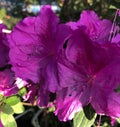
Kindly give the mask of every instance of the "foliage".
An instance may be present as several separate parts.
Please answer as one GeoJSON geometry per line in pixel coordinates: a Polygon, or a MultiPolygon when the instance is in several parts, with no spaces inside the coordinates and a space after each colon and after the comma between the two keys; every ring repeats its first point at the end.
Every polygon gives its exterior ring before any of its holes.
{"type": "Polygon", "coordinates": [[[18,96],[13,96],[7,97],[7,98],[1,95],[1,110],[0,115],[1,121],[4,126],[5,127],[17,127],[17,125],[13,115],[16,114],[22,113],[24,110],[24,108],[20,99],[18,96]]]}
{"type": "Polygon", "coordinates": [[[66,21],[68,21],[72,19],[73,20],[77,20],[79,18],[80,12],[82,12],[84,10],[93,10],[97,12],[101,17],[113,20],[115,10],[117,9],[115,8],[119,8],[120,1],[118,0],[65,0],[63,4],[61,14],[60,13],[61,17],[61,20],[65,22],[66,21]],[[111,6],[114,6],[114,8],[111,8],[111,6]]]}

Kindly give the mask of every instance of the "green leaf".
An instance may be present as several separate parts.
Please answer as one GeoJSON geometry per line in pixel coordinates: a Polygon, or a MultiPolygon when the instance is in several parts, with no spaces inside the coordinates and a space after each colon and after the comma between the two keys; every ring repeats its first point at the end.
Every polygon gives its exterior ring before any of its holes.
{"type": "Polygon", "coordinates": [[[4,127],[17,127],[16,121],[15,120],[13,116],[14,115],[10,115],[3,112],[0,113],[1,119],[1,121],[4,127]]]}
{"type": "Polygon", "coordinates": [[[54,112],[55,110],[55,106],[50,107],[48,108],[48,112],[54,112]]]}
{"type": "Polygon", "coordinates": [[[111,9],[115,9],[116,11],[117,7],[116,6],[110,5],[109,8],[111,9]]]}
{"type": "Polygon", "coordinates": [[[85,107],[82,111],[81,111],[75,114],[75,116],[73,120],[74,127],[91,127],[93,124],[95,120],[97,115],[94,111],[90,106],[85,107]]]}
{"type": "Polygon", "coordinates": [[[20,102],[15,105],[11,106],[14,111],[14,113],[19,114],[23,112],[24,112],[24,107],[22,103],[20,102]]]}
{"type": "Polygon", "coordinates": [[[20,98],[17,96],[10,96],[12,97],[8,97],[5,102],[10,105],[12,106],[15,105],[20,102],[20,98]]]}
{"type": "Polygon", "coordinates": [[[2,105],[2,112],[9,115],[14,113],[13,109],[8,105],[6,104],[5,103],[3,107],[2,105]]]}
{"type": "Polygon", "coordinates": [[[20,89],[18,93],[18,95],[22,96],[26,95],[27,91],[25,87],[24,87],[20,89]]]}
{"type": "Polygon", "coordinates": [[[4,7],[0,9],[0,19],[1,19],[5,18],[6,14],[6,9],[4,7]]]}
{"type": "Polygon", "coordinates": [[[4,97],[1,93],[0,96],[0,110],[2,110],[2,108],[4,105],[4,104],[6,97],[4,97]]]}

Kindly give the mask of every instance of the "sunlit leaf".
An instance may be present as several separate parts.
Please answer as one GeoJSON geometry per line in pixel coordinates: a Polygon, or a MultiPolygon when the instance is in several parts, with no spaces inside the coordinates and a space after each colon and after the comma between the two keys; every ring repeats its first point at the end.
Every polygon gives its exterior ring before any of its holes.
{"type": "Polygon", "coordinates": [[[109,8],[112,9],[117,9],[117,7],[112,5],[111,4],[109,8]]]}
{"type": "Polygon", "coordinates": [[[26,95],[27,91],[25,87],[24,87],[20,89],[18,93],[21,97],[22,96],[26,95]]]}
{"type": "Polygon", "coordinates": [[[120,125],[120,118],[116,118],[116,120],[120,125]]]}
{"type": "Polygon", "coordinates": [[[10,115],[3,112],[0,113],[1,121],[4,127],[17,127],[17,125],[15,120],[13,116],[14,115],[10,115]]]}
{"type": "Polygon", "coordinates": [[[22,103],[20,102],[15,105],[11,106],[14,111],[14,113],[18,114],[24,112],[24,107],[22,103]]]}
{"type": "Polygon", "coordinates": [[[90,108],[86,107],[85,109],[75,114],[75,116],[73,120],[74,127],[91,127],[93,124],[95,120],[97,115],[93,110],[94,109],[90,108]]]}

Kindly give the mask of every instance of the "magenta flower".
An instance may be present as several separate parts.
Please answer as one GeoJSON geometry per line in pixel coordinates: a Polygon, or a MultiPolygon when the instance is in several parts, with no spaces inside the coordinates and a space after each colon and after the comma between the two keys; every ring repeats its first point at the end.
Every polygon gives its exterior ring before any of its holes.
{"type": "Polygon", "coordinates": [[[5,66],[5,64],[6,66],[9,60],[8,54],[9,50],[8,44],[6,36],[2,31],[4,29],[6,29],[6,26],[2,24],[0,24],[0,68],[5,66]]]}
{"type": "Polygon", "coordinates": [[[79,110],[84,106],[89,104],[90,103],[98,114],[104,114],[113,117],[120,117],[120,109],[119,111],[120,103],[120,93],[117,92],[117,88],[119,87],[120,81],[120,48],[118,44],[105,42],[101,45],[96,41],[92,41],[86,33],[86,29],[84,27],[80,27],[76,30],[74,30],[72,36],[69,38],[67,47],[61,56],[62,61],[59,62],[59,69],[60,81],[63,88],[63,89],[58,92],[57,91],[57,96],[55,106],[56,104],[56,109],[55,113],[58,117],[61,120],[65,121],[69,120],[73,118],[75,113],[79,110]]]}
{"type": "Polygon", "coordinates": [[[57,60],[59,55],[59,51],[62,47],[65,39],[66,39],[69,34],[70,28],[67,26],[63,24],[59,24],[59,19],[53,12],[50,7],[51,6],[45,5],[41,10],[37,17],[29,17],[18,23],[12,32],[8,37],[10,45],[10,59],[12,66],[12,70],[15,72],[16,76],[21,78],[24,80],[36,83],[41,83],[44,85],[44,89],[50,90],[51,92],[55,92],[60,87],[59,85],[59,81],[57,69],[57,60]]]}
{"type": "Polygon", "coordinates": [[[17,87],[14,83],[15,79],[14,81],[14,74],[8,69],[7,69],[3,71],[0,71],[0,94],[3,94],[5,96],[10,96],[17,93],[18,92],[18,88],[17,87]]]}

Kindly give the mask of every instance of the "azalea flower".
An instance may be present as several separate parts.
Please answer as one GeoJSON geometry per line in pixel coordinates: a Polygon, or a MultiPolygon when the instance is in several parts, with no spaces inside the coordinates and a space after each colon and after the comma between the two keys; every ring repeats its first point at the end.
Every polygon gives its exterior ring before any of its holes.
{"type": "Polygon", "coordinates": [[[44,85],[44,89],[54,92],[60,87],[59,85],[59,81],[57,69],[57,62],[56,62],[59,55],[59,51],[62,47],[65,39],[66,39],[69,34],[70,28],[64,24],[60,24],[59,18],[52,11],[50,6],[47,5],[42,7],[40,12],[37,17],[28,17],[26,18],[22,21],[17,24],[10,35],[8,35],[8,37],[10,45],[10,61],[12,65],[12,70],[15,72],[16,76],[22,78],[23,80],[33,82],[34,84],[43,83],[44,85]]]}
{"type": "MultiPolygon", "coordinates": [[[[111,43],[108,41],[99,43],[99,40],[103,40],[101,39],[95,40],[91,39],[92,37],[88,32],[87,34],[86,29],[90,29],[82,26],[78,26],[80,27],[76,29],[74,29],[73,33],[67,42],[67,46],[63,51],[61,55],[61,61],[59,61],[59,70],[60,82],[63,89],[59,91],[55,94],[57,94],[55,105],[56,105],[55,115],[57,115],[60,120],[65,121],[69,120],[73,118],[75,113],[81,110],[83,106],[87,105],[90,103],[95,110],[98,114],[104,114],[114,118],[115,117],[120,117],[120,109],[119,111],[120,103],[120,93],[116,91],[119,86],[120,82],[120,48],[118,44],[116,43],[111,43]]],[[[90,24],[90,21],[87,22],[90,24]]],[[[85,21],[86,23],[86,18],[85,21]]]]}
{"type": "Polygon", "coordinates": [[[9,52],[8,42],[6,36],[7,35],[3,33],[2,30],[7,28],[6,27],[4,24],[0,24],[0,68],[1,68],[7,65],[9,60],[8,52],[9,52]]]}

